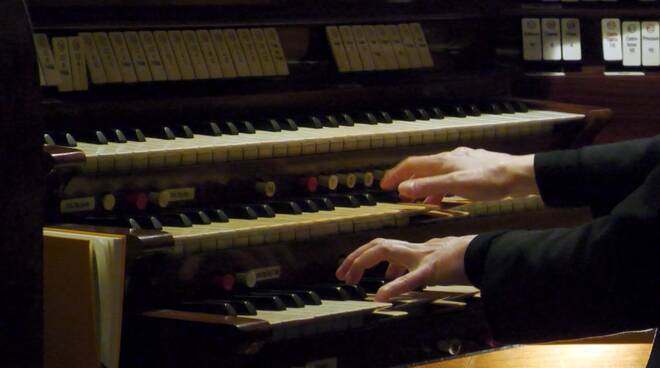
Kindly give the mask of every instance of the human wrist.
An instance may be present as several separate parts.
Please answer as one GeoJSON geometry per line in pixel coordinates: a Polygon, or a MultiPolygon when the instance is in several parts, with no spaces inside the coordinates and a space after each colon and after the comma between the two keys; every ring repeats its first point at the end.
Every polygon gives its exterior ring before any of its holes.
{"type": "Polygon", "coordinates": [[[509,195],[514,197],[527,195],[538,194],[539,190],[536,183],[534,164],[534,154],[529,154],[527,155],[512,155],[507,165],[510,183],[509,188],[509,195]]]}

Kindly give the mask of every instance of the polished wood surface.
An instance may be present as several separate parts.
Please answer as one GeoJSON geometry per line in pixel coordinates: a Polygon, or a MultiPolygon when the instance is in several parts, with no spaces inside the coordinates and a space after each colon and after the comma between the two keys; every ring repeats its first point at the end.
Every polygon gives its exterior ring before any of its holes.
{"type": "Polygon", "coordinates": [[[514,368],[548,368],[552,367],[573,368],[600,368],[605,367],[628,368],[642,368],[646,367],[652,347],[653,335],[652,331],[628,335],[617,335],[603,338],[534,345],[525,345],[479,354],[442,362],[422,365],[417,367],[430,368],[497,368],[501,367],[514,368]]]}

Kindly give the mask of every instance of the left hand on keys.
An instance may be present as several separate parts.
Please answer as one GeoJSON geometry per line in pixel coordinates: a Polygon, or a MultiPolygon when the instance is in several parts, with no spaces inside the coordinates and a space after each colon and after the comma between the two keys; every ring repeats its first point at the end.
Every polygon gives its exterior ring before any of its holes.
{"type": "Polygon", "coordinates": [[[336,272],[337,278],[350,284],[355,284],[360,281],[366,269],[370,268],[386,260],[389,264],[385,277],[394,279],[380,288],[376,296],[376,301],[386,301],[391,298],[424,286],[442,284],[446,285],[457,284],[470,285],[464,269],[464,257],[467,247],[476,235],[458,237],[435,238],[422,243],[411,243],[399,240],[378,238],[373,240],[354,251],[345,259],[336,272]]]}

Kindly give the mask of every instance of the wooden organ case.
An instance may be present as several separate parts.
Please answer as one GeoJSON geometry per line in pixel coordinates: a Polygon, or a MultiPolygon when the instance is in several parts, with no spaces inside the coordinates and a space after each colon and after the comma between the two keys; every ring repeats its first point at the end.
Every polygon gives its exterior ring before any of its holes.
{"type": "MultiPolygon", "coordinates": [[[[3,103],[2,107],[34,117],[3,118],[3,140],[31,148],[41,138],[48,171],[35,164],[25,169],[13,193],[48,193],[45,202],[18,229],[25,239],[36,239],[40,225],[48,226],[47,234],[84,237],[108,245],[109,263],[101,266],[97,247],[92,270],[96,306],[94,330],[103,345],[90,354],[109,366],[387,366],[411,363],[489,348],[488,332],[479,310],[479,298],[465,288],[440,288],[418,291],[390,306],[369,302],[369,294],[384,281],[377,269],[360,288],[338,284],[332,275],[341,258],[375,236],[420,241],[434,237],[473,233],[500,228],[536,228],[573,225],[589,218],[585,211],[547,209],[534,197],[482,203],[454,199],[450,209],[400,203],[396,194],[377,189],[383,171],[405,157],[467,146],[521,153],[591,144],[612,115],[610,109],[570,104],[572,95],[547,93],[542,88],[524,89],[544,77],[534,73],[581,72],[581,63],[522,61],[520,25],[529,8],[516,2],[442,1],[333,1],[315,2],[276,0],[122,1],[32,0],[24,11],[14,1],[16,18],[31,22],[32,33],[20,28],[18,41],[34,36],[35,57],[19,56],[26,71],[5,67],[0,75],[34,109],[3,103]],[[122,276],[108,279],[101,276],[109,268],[122,276]],[[119,291],[119,301],[98,295],[119,291]],[[542,100],[549,95],[563,103],[542,100]],[[109,325],[116,333],[105,338],[109,325]]],[[[555,11],[568,17],[570,12],[557,3],[531,6],[531,18],[555,11]]],[[[20,249],[10,240],[3,249],[20,249]]],[[[23,303],[38,309],[38,301],[23,303]]]]}

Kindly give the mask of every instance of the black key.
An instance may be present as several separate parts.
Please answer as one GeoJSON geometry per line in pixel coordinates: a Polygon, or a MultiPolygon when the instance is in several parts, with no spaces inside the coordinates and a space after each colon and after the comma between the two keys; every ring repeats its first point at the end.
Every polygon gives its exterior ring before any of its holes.
{"type": "Polygon", "coordinates": [[[397,118],[401,120],[408,121],[415,121],[416,119],[415,115],[412,110],[408,109],[401,109],[397,114],[397,118]]]}
{"type": "Polygon", "coordinates": [[[249,206],[256,212],[259,217],[272,218],[276,216],[276,214],[272,207],[271,207],[267,204],[253,204],[249,206]]]}
{"type": "Polygon", "coordinates": [[[255,129],[274,132],[280,132],[282,129],[279,124],[277,120],[273,119],[269,119],[265,120],[259,120],[255,121],[253,125],[254,125],[255,129]]]}
{"type": "Polygon", "coordinates": [[[291,214],[295,215],[302,214],[302,210],[298,204],[292,201],[272,201],[267,203],[276,213],[291,214]]]}
{"type": "Polygon", "coordinates": [[[72,134],[64,132],[48,132],[45,134],[48,134],[55,143],[57,145],[69,147],[76,147],[77,145],[76,139],[74,138],[72,134]]]}
{"type": "Polygon", "coordinates": [[[380,287],[384,286],[387,282],[386,280],[379,278],[372,278],[364,277],[359,283],[360,286],[366,291],[370,293],[376,293],[380,287]]]}
{"type": "Polygon", "coordinates": [[[333,127],[331,128],[339,127],[340,125],[339,120],[335,117],[331,115],[326,115],[322,120],[323,125],[326,127],[333,127]]]}
{"type": "Polygon", "coordinates": [[[209,224],[212,222],[211,219],[204,211],[200,210],[186,210],[182,212],[184,214],[190,219],[193,224],[209,224]]]}
{"type": "Polygon", "coordinates": [[[295,120],[290,118],[284,118],[286,119],[282,119],[278,120],[280,126],[282,130],[294,131],[298,130],[298,126],[295,120]]]}
{"type": "Polygon", "coordinates": [[[105,226],[126,228],[130,228],[136,230],[140,230],[141,226],[139,225],[138,221],[132,218],[116,217],[115,216],[109,217],[102,217],[86,216],[88,217],[74,218],[73,217],[72,222],[77,223],[93,225],[98,226],[105,226]]]}
{"type": "Polygon", "coordinates": [[[105,135],[108,141],[116,143],[125,143],[127,142],[127,138],[125,134],[119,129],[107,129],[105,135]]]}
{"type": "Polygon", "coordinates": [[[513,105],[513,106],[516,112],[518,112],[525,113],[529,111],[529,109],[527,105],[523,102],[514,100],[509,102],[513,105]]]}
{"type": "Polygon", "coordinates": [[[204,214],[205,212],[212,222],[220,222],[224,223],[229,222],[229,218],[225,212],[223,210],[219,209],[204,209],[204,214]]]}
{"type": "Polygon", "coordinates": [[[177,125],[172,125],[171,128],[174,133],[176,137],[188,139],[194,138],[194,134],[192,129],[191,129],[189,125],[183,124],[175,124],[177,125]]]}
{"type": "Polygon", "coordinates": [[[234,205],[224,208],[224,211],[229,218],[246,219],[256,219],[259,217],[256,211],[249,206],[245,205],[234,205]]]}
{"type": "Polygon", "coordinates": [[[447,105],[443,107],[443,111],[445,111],[448,116],[463,118],[467,116],[467,114],[463,108],[459,106],[453,105],[447,105]]]}
{"type": "Polygon", "coordinates": [[[216,314],[232,316],[237,316],[237,311],[230,303],[221,301],[200,301],[198,302],[184,302],[178,307],[183,310],[196,312],[216,314]]]}
{"type": "Polygon", "coordinates": [[[244,300],[237,300],[226,299],[222,300],[205,300],[204,303],[224,303],[228,304],[235,310],[237,314],[244,315],[256,315],[257,311],[256,307],[251,302],[244,300]]]}
{"type": "Polygon", "coordinates": [[[251,134],[255,134],[256,131],[254,127],[251,122],[247,121],[238,121],[234,123],[240,133],[251,134]]]}
{"type": "Polygon", "coordinates": [[[357,285],[342,284],[340,287],[346,291],[352,300],[362,300],[366,299],[367,295],[366,292],[361,286],[357,285]]]}
{"type": "Polygon", "coordinates": [[[139,142],[144,142],[146,141],[146,137],[141,129],[137,128],[127,128],[129,129],[124,129],[123,131],[127,139],[127,140],[139,142]]]}
{"type": "Polygon", "coordinates": [[[234,123],[229,121],[225,121],[218,123],[218,124],[223,134],[233,135],[237,135],[239,134],[239,130],[238,129],[234,123]]]}
{"type": "Polygon", "coordinates": [[[309,117],[305,117],[300,119],[299,121],[299,125],[302,126],[310,128],[319,129],[323,128],[323,122],[317,117],[311,116],[309,117]]]}
{"type": "Polygon", "coordinates": [[[503,113],[502,112],[502,111],[498,104],[493,102],[489,102],[482,105],[482,108],[485,113],[498,115],[503,113]]]}
{"type": "Polygon", "coordinates": [[[421,108],[418,108],[413,111],[415,115],[415,117],[419,120],[430,120],[430,116],[429,112],[425,109],[421,108]]]}
{"type": "Polygon", "coordinates": [[[353,118],[348,114],[342,113],[344,114],[339,114],[337,117],[338,120],[340,125],[347,126],[354,126],[355,124],[355,122],[353,118]]]}
{"type": "Polygon", "coordinates": [[[192,227],[193,223],[189,217],[182,213],[165,213],[163,214],[159,214],[157,218],[158,218],[161,223],[165,226],[180,227],[192,227]]]}
{"type": "Polygon", "coordinates": [[[267,290],[263,291],[257,291],[249,294],[251,295],[260,296],[275,296],[282,300],[287,308],[302,308],[305,306],[305,302],[296,293],[281,291],[276,291],[267,290]]]}
{"type": "Polygon", "coordinates": [[[374,190],[376,191],[371,191],[370,193],[378,202],[391,203],[398,203],[401,201],[398,192],[392,191],[386,191],[374,190]]]}
{"type": "Polygon", "coordinates": [[[319,211],[319,207],[318,206],[313,200],[307,199],[297,199],[293,201],[300,207],[300,209],[304,212],[309,212],[314,213],[319,211]]]}
{"type": "Polygon", "coordinates": [[[139,226],[145,229],[162,230],[163,226],[162,224],[156,217],[152,216],[132,216],[131,218],[138,222],[139,226]]]}
{"type": "Polygon", "coordinates": [[[211,121],[201,123],[193,125],[193,131],[198,134],[212,136],[222,136],[222,131],[220,127],[217,123],[212,121],[211,121]]]}
{"type": "Polygon", "coordinates": [[[334,203],[328,198],[326,197],[318,197],[310,199],[316,204],[319,209],[319,210],[326,211],[331,211],[335,209],[334,203]]]}
{"type": "Polygon", "coordinates": [[[360,124],[364,124],[375,125],[379,123],[379,121],[373,113],[367,112],[363,112],[365,113],[357,113],[355,122],[360,124]]]}
{"type": "Polygon", "coordinates": [[[145,129],[147,136],[160,139],[169,140],[173,140],[177,137],[176,136],[172,130],[172,129],[166,126],[163,126],[159,127],[150,127],[145,129]]]}
{"type": "Polygon", "coordinates": [[[107,145],[108,141],[105,135],[102,131],[98,130],[85,130],[77,133],[76,135],[79,141],[94,144],[103,145],[107,145]]]}
{"type": "Polygon", "coordinates": [[[507,101],[500,101],[499,105],[501,106],[503,112],[508,114],[512,114],[516,113],[516,110],[512,103],[511,103],[507,101]]]}
{"type": "Polygon", "coordinates": [[[380,120],[378,121],[381,123],[387,124],[391,124],[393,123],[393,119],[389,113],[384,111],[381,111],[376,113],[376,118],[380,120]]]}
{"type": "Polygon", "coordinates": [[[286,310],[286,306],[284,302],[278,296],[270,295],[262,295],[244,294],[242,295],[235,295],[231,296],[231,299],[236,300],[247,301],[251,303],[255,306],[257,310],[266,310],[281,311],[286,310]]]}
{"type": "Polygon", "coordinates": [[[481,115],[481,111],[479,109],[477,105],[473,104],[469,104],[464,108],[466,112],[467,115],[474,116],[479,116],[481,115]]]}
{"type": "Polygon", "coordinates": [[[360,201],[354,196],[350,194],[329,194],[328,197],[334,204],[335,206],[342,207],[356,208],[360,207],[360,201]]]}
{"type": "Polygon", "coordinates": [[[373,206],[377,205],[377,200],[372,194],[364,192],[366,193],[357,193],[353,194],[354,197],[358,199],[358,200],[361,205],[369,206],[373,206]]]}
{"type": "Polygon", "coordinates": [[[444,112],[439,108],[437,107],[433,107],[428,110],[430,112],[430,116],[434,119],[443,119],[445,116],[444,112]]]}
{"type": "Polygon", "coordinates": [[[44,133],[43,136],[43,144],[48,146],[52,146],[56,145],[55,141],[48,133],[44,133]]]}
{"type": "Polygon", "coordinates": [[[321,297],[315,292],[311,290],[301,290],[298,289],[294,290],[278,290],[281,292],[293,293],[299,297],[306,305],[321,305],[322,303],[321,297]]]}
{"type": "Polygon", "coordinates": [[[342,301],[351,300],[351,295],[339,285],[326,284],[316,285],[311,288],[323,299],[334,300],[340,300],[342,301]]]}

